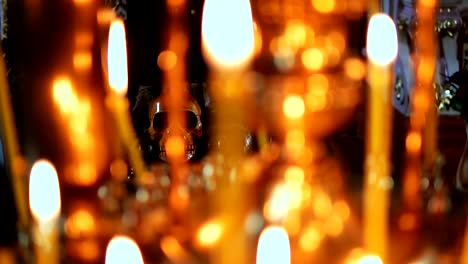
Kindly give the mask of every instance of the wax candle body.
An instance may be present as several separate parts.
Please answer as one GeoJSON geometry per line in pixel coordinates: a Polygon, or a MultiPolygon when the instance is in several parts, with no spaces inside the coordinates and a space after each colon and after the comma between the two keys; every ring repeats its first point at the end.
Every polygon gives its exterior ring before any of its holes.
{"type": "Polygon", "coordinates": [[[364,239],[366,247],[372,253],[377,254],[384,260],[386,256],[388,219],[389,203],[389,185],[391,174],[390,146],[392,134],[392,129],[391,78],[391,72],[387,66],[379,66],[372,63],[369,68],[369,74],[368,78],[369,86],[369,99],[367,107],[366,151],[365,164],[365,176],[364,213],[364,239]]]}
{"type": "Polygon", "coordinates": [[[35,264],[55,264],[60,262],[59,251],[58,245],[60,245],[59,240],[59,234],[58,230],[57,219],[53,219],[48,221],[42,222],[39,220],[34,222],[32,229],[32,233],[34,245],[34,254],[35,264]]]}

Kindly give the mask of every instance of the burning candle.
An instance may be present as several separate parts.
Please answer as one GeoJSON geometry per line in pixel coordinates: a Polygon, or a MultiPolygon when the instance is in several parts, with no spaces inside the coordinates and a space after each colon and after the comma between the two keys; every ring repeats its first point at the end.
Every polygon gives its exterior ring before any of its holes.
{"type": "MultiPolygon", "coordinates": [[[[243,76],[247,70],[254,54],[255,40],[251,6],[248,0],[235,1],[223,0],[205,0],[202,19],[202,49],[204,57],[211,70],[210,85],[215,105],[215,132],[217,138],[224,137],[223,146],[220,150],[220,154],[231,169],[239,164],[244,153],[244,135],[242,130],[232,128],[242,126],[244,119],[245,100],[247,91],[243,76]]],[[[245,185],[242,181],[242,175],[236,174],[235,170],[225,171],[217,196],[214,200],[215,208],[220,214],[221,223],[224,227],[224,231],[219,241],[219,246],[214,248],[214,263],[224,264],[229,263],[247,263],[246,255],[246,239],[244,229],[244,214],[249,204],[245,185]]]]}
{"type": "Polygon", "coordinates": [[[366,146],[365,169],[364,223],[364,241],[368,251],[385,259],[386,255],[389,200],[389,192],[391,180],[391,157],[392,113],[392,64],[396,57],[398,49],[396,29],[393,20],[385,14],[377,14],[372,16],[369,22],[367,36],[367,52],[369,60],[369,73],[368,77],[369,93],[367,107],[366,146]]]}
{"type": "Polygon", "coordinates": [[[34,163],[31,171],[29,189],[29,199],[30,207],[34,222],[32,229],[32,233],[34,244],[35,264],[50,264],[59,263],[59,242],[58,223],[61,207],[61,203],[59,183],[57,173],[53,165],[48,160],[40,160],[34,163]]]}
{"type": "Polygon", "coordinates": [[[287,264],[291,263],[290,250],[289,240],[287,232],[281,227],[271,226],[263,230],[261,234],[258,242],[257,251],[256,264],[287,264]]]}
{"type": "Polygon", "coordinates": [[[135,264],[143,264],[144,262],[139,248],[135,241],[125,236],[116,236],[111,239],[108,245],[106,251],[105,264],[126,264],[130,263],[135,264]]]}
{"type": "Polygon", "coordinates": [[[130,162],[135,172],[137,182],[141,180],[145,171],[145,165],[138,149],[138,141],[132,126],[128,110],[128,102],[125,96],[128,88],[127,61],[126,38],[124,24],[122,20],[118,19],[112,22],[110,27],[108,43],[108,69],[108,80],[111,91],[106,100],[107,104],[114,116],[118,131],[123,144],[127,150],[130,162]]]}

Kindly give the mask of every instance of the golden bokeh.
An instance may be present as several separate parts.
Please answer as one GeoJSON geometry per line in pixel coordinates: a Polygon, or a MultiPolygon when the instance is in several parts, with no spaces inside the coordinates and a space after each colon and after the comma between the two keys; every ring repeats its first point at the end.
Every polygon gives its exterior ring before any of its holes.
{"type": "Polygon", "coordinates": [[[284,101],[283,106],[283,111],[286,116],[292,119],[297,119],[303,116],[305,110],[303,98],[298,95],[288,95],[284,101]]]}
{"type": "Polygon", "coordinates": [[[199,229],[197,233],[197,241],[199,245],[205,247],[209,247],[215,245],[221,237],[223,231],[222,227],[219,223],[215,222],[208,222],[199,229]]]}
{"type": "Polygon", "coordinates": [[[164,51],[163,51],[159,54],[157,59],[157,63],[160,69],[165,70],[163,71],[168,71],[172,69],[176,66],[177,62],[177,57],[176,53],[170,50],[166,50],[164,51]]]}
{"type": "Polygon", "coordinates": [[[318,12],[325,13],[329,13],[333,11],[335,7],[335,0],[312,0],[312,5],[318,12]]]}
{"type": "Polygon", "coordinates": [[[325,58],[323,53],[320,49],[316,48],[311,48],[306,50],[302,53],[301,58],[303,64],[305,68],[309,70],[314,71],[318,70],[322,68],[325,62],[325,58]]]}

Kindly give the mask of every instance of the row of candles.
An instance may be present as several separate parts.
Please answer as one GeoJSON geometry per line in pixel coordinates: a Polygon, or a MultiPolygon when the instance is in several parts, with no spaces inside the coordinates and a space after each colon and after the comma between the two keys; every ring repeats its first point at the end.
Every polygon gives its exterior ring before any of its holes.
{"type": "MultiPolygon", "coordinates": [[[[356,263],[382,263],[388,259],[388,218],[390,186],[390,157],[392,113],[391,101],[392,65],[398,50],[395,25],[391,18],[383,14],[374,14],[369,21],[367,44],[369,93],[365,171],[364,216],[364,241],[367,254],[356,263]]],[[[216,118],[220,126],[217,133],[225,133],[222,120],[226,117],[242,122],[245,114],[241,110],[229,111],[232,104],[239,106],[246,93],[245,75],[254,56],[255,38],[251,9],[249,1],[217,1],[205,0],[202,26],[203,52],[212,72],[210,82],[222,84],[211,90],[221,110],[216,118]]],[[[60,196],[58,176],[52,164],[42,160],[35,163],[30,176],[29,203],[34,221],[32,232],[35,249],[36,263],[58,263],[58,218],[60,214],[60,196]]],[[[145,168],[136,144],[137,140],[130,121],[127,101],[125,97],[128,88],[126,42],[124,23],[117,19],[110,25],[107,55],[107,76],[110,89],[106,104],[114,115],[121,140],[127,151],[138,184],[144,182],[145,168]]],[[[220,245],[214,249],[214,263],[246,263],[245,254],[247,244],[239,235],[243,232],[240,228],[244,210],[247,188],[241,174],[238,181],[218,190],[219,199],[214,199],[215,203],[222,201],[228,204],[212,205],[220,211],[219,217],[224,227],[220,245]]],[[[175,56],[175,62],[166,68],[166,81],[169,85],[169,99],[173,104],[172,108],[176,110],[181,98],[179,88],[184,79],[183,62],[186,45],[181,26],[180,14],[172,13],[171,41],[167,52],[175,56]]],[[[290,263],[290,251],[287,231],[281,226],[272,225],[264,229],[258,243],[257,254],[257,263],[290,263]]],[[[107,248],[106,263],[144,263],[136,242],[125,236],[118,236],[111,240],[107,248]]],[[[177,171],[183,170],[181,135],[175,134],[167,141],[168,160],[177,177],[177,171]]],[[[227,137],[229,143],[221,154],[234,160],[242,158],[241,135],[232,131],[227,137]]],[[[301,98],[288,104],[303,105],[301,110],[289,114],[288,128],[297,135],[305,134],[301,118],[304,111],[303,102],[301,98]]],[[[22,191],[23,185],[17,174],[12,175],[20,219],[27,219],[26,202],[22,191]]],[[[419,88],[427,92],[426,97],[421,99],[424,105],[430,105],[430,95],[434,93],[426,75],[417,75],[425,80],[419,88]]],[[[421,59],[420,67],[424,67],[425,73],[432,72],[435,67],[429,51],[426,60],[421,59]]],[[[9,145],[11,160],[15,162],[17,154],[15,143],[9,145]]],[[[178,10],[185,5],[185,1],[168,1],[169,6],[176,5],[178,10]]],[[[14,131],[6,135],[7,142],[15,142],[14,131]]],[[[180,199],[177,188],[173,188],[171,196],[175,200],[180,199]]],[[[428,109],[414,106],[415,116],[428,109]]],[[[5,127],[13,127],[11,117],[2,119],[11,123],[5,127]]],[[[290,143],[291,153],[298,150],[290,143]]],[[[426,130],[433,130],[435,126],[427,126],[426,130]]],[[[6,81],[1,89],[6,92],[6,81]]],[[[2,106],[7,105],[2,95],[2,106]]],[[[27,220],[21,220],[27,228],[27,220]]],[[[433,136],[434,131],[425,133],[433,136]]],[[[182,118],[175,115],[171,118],[182,118]]]]}

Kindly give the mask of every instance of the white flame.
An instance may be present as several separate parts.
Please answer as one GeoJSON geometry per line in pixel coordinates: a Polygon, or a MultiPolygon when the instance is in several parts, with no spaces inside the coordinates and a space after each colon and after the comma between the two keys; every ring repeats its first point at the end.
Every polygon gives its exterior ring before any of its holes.
{"type": "Polygon", "coordinates": [[[372,16],[369,22],[367,34],[367,50],[368,58],[374,63],[382,66],[386,66],[394,61],[397,55],[398,51],[398,43],[397,34],[394,22],[388,15],[380,13],[372,16]]]}
{"type": "Polygon", "coordinates": [[[130,263],[135,264],[144,264],[144,262],[139,248],[135,241],[127,237],[123,236],[114,236],[107,246],[105,261],[106,264],[126,264],[130,263]]]}
{"type": "Polygon", "coordinates": [[[127,53],[125,27],[123,21],[119,19],[113,21],[110,27],[109,34],[107,56],[108,66],[108,75],[110,88],[120,95],[125,95],[127,91],[128,85],[127,53]]]}
{"type": "Polygon", "coordinates": [[[31,171],[29,183],[29,199],[30,207],[33,217],[39,222],[46,222],[57,218],[60,213],[61,207],[60,191],[58,177],[55,167],[47,160],[40,160],[35,162],[31,171]]]}
{"type": "Polygon", "coordinates": [[[268,227],[262,231],[258,242],[256,264],[290,264],[290,247],[288,235],[286,231],[280,227],[271,226],[273,227],[268,227]]]}

